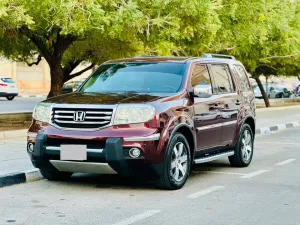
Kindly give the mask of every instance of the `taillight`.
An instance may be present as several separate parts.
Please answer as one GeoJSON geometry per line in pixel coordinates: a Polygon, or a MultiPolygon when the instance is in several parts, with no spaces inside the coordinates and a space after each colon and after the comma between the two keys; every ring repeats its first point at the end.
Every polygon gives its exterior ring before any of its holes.
{"type": "Polygon", "coordinates": [[[0,83],[0,86],[4,86],[5,87],[9,85],[5,84],[0,83]]]}

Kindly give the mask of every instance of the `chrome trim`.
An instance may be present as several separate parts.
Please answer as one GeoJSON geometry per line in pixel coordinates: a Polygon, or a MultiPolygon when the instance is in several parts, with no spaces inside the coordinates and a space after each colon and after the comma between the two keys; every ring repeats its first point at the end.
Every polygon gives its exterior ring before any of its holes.
{"type": "Polygon", "coordinates": [[[32,132],[28,132],[27,135],[27,137],[37,138],[35,137],[39,134],[32,132]]]}
{"type": "MultiPolygon", "coordinates": [[[[110,121],[96,122],[91,122],[85,121],[81,122],[73,121],[64,121],[56,119],[55,122],[59,123],[70,124],[100,124],[98,125],[110,123],[110,121]]],[[[80,128],[83,129],[85,128],[80,128]]]]}
{"type": "Polygon", "coordinates": [[[233,125],[237,124],[237,120],[233,120],[235,121],[224,122],[223,125],[224,126],[233,125]]]}
{"type": "Polygon", "coordinates": [[[141,141],[154,141],[159,140],[160,136],[160,133],[156,134],[154,134],[149,136],[141,137],[136,137],[124,138],[123,137],[124,141],[128,142],[141,141]]]}
{"type": "MultiPolygon", "coordinates": [[[[48,146],[47,145],[46,150],[59,151],[60,151],[61,148],[57,146],[48,146]]],[[[89,149],[88,147],[87,152],[92,153],[102,153],[103,151],[103,149],[89,149]]]]}
{"type": "MultiPolygon", "coordinates": [[[[117,105],[106,105],[78,104],[52,104],[51,107],[51,114],[49,124],[56,128],[61,130],[84,131],[96,131],[104,129],[113,125],[113,123],[116,111],[117,105]],[[74,111],[79,108],[92,109],[98,108],[99,109],[111,109],[114,111],[112,112],[103,112],[97,111],[92,113],[99,114],[111,115],[111,120],[108,124],[103,126],[99,128],[86,128],[88,129],[82,128],[69,128],[61,127],[56,124],[52,123],[52,120],[53,108],[68,108],[75,109],[74,111]]],[[[73,111],[57,110],[60,112],[66,112],[68,113],[73,111]]]]}
{"type": "Polygon", "coordinates": [[[221,158],[230,156],[234,155],[234,151],[230,151],[230,152],[223,153],[216,155],[206,157],[198,159],[196,159],[193,161],[197,164],[204,163],[216,160],[221,158]]]}
{"type": "Polygon", "coordinates": [[[113,174],[117,174],[117,172],[107,163],[100,163],[82,162],[68,161],[54,160],[50,160],[50,162],[54,167],[60,171],[70,172],[77,173],[88,173],[113,174]]]}
{"type": "Polygon", "coordinates": [[[232,121],[226,122],[214,124],[213,125],[209,125],[201,127],[200,127],[195,128],[199,131],[210,129],[215,128],[226,126],[231,125],[237,124],[237,120],[232,121]]]}
{"type": "Polygon", "coordinates": [[[198,132],[199,131],[215,128],[222,127],[222,124],[224,123],[217,123],[219,124],[215,124],[201,127],[197,127],[198,132]]]}

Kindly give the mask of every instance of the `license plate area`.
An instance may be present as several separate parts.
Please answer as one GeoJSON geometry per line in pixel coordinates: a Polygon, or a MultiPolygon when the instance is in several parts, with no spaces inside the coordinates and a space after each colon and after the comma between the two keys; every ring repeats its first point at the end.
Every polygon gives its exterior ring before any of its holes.
{"type": "Polygon", "coordinates": [[[87,146],[85,145],[61,145],[60,148],[60,160],[67,160],[82,161],[87,160],[87,146]]]}

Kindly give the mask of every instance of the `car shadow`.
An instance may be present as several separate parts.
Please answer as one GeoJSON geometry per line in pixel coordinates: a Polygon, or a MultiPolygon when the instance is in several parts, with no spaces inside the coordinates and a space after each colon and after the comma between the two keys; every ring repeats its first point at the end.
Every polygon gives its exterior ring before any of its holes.
{"type": "MultiPolygon", "coordinates": [[[[91,174],[78,174],[73,175],[69,180],[63,182],[63,184],[69,186],[73,186],[73,185],[78,187],[83,186],[88,186],[97,188],[101,189],[120,190],[131,190],[136,189],[149,190],[153,191],[154,190],[161,190],[156,187],[155,183],[155,179],[149,174],[145,174],[144,176],[132,177],[125,177],[118,175],[91,174]]],[[[202,176],[201,171],[217,171],[221,168],[232,168],[229,163],[224,160],[220,160],[216,161],[202,164],[197,164],[192,166],[190,175],[194,178],[192,179],[202,176]]]]}

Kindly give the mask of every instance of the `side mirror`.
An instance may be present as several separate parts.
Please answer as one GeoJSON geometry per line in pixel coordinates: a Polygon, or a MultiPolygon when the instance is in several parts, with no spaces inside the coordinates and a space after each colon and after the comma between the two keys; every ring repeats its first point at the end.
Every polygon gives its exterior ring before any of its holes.
{"type": "Polygon", "coordinates": [[[194,91],[194,96],[202,98],[208,98],[212,96],[212,89],[211,85],[196,85],[194,88],[193,93],[194,91]]]}

